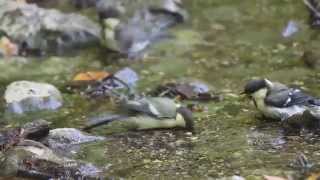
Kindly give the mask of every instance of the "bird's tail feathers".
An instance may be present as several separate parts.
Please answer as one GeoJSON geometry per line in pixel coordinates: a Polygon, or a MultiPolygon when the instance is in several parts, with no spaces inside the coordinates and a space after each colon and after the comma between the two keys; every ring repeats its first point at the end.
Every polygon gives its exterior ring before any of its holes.
{"type": "Polygon", "coordinates": [[[88,123],[82,130],[87,131],[88,131],[96,127],[103,125],[108,124],[114,121],[121,120],[128,118],[128,116],[122,115],[110,115],[110,116],[103,118],[98,118],[89,122],[88,123]]]}

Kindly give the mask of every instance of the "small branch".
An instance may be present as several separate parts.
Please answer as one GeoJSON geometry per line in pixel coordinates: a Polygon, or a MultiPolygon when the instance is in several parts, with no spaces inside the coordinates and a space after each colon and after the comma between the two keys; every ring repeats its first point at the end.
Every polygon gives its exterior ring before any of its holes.
{"type": "Polygon", "coordinates": [[[318,17],[320,17],[320,14],[316,8],[311,4],[310,4],[309,0],[303,0],[304,4],[318,17]]]}

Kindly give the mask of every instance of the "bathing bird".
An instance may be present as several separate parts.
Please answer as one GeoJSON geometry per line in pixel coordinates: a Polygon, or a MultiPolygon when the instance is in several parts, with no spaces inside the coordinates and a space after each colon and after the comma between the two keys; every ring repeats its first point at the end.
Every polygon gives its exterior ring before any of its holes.
{"type": "Polygon", "coordinates": [[[320,100],[308,94],[304,93],[301,89],[295,88],[291,88],[283,84],[276,82],[272,82],[267,79],[254,79],[256,80],[251,80],[245,85],[243,93],[252,99],[257,109],[266,117],[283,121],[294,115],[303,114],[304,111],[309,110],[313,115],[318,116],[320,109],[320,100]]]}
{"type": "Polygon", "coordinates": [[[95,127],[115,121],[121,120],[132,124],[133,123],[136,130],[140,130],[168,128],[182,128],[190,131],[194,131],[194,120],[192,112],[188,108],[184,107],[177,103],[172,99],[165,97],[156,97],[140,96],[133,94],[133,90],[126,83],[115,77],[108,77],[113,78],[129,90],[127,95],[121,94],[115,91],[116,90],[109,89],[110,97],[114,98],[118,101],[119,109],[127,113],[123,115],[110,115],[109,117],[89,122],[83,130],[89,130],[95,127]]]}
{"type": "Polygon", "coordinates": [[[151,45],[159,41],[171,37],[167,31],[169,28],[177,24],[185,22],[188,17],[186,10],[184,9],[180,0],[159,0],[154,2],[160,2],[156,5],[151,2],[143,5],[143,6],[135,8],[129,12],[131,9],[126,6],[134,6],[133,2],[114,1],[108,1],[100,0],[97,4],[97,11],[104,30],[102,36],[104,38],[103,43],[107,48],[126,56],[130,59],[142,58],[146,49],[151,45]]]}

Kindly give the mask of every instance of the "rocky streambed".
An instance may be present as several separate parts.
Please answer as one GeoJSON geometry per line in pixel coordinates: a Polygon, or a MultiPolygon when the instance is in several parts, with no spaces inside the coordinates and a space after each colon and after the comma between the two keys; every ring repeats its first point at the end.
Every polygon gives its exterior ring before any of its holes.
{"type": "MultiPolygon", "coordinates": [[[[0,128],[5,131],[10,127],[20,127],[33,120],[44,119],[50,123],[51,129],[64,128],[72,128],[81,129],[90,119],[117,112],[116,106],[106,98],[89,98],[81,93],[70,90],[70,83],[75,75],[80,72],[95,71],[117,72],[125,67],[130,67],[138,74],[139,79],[136,83],[136,89],[141,92],[148,92],[161,84],[172,82],[180,82],[184,79],[200,80],[224,97],[222,101],[199,102],[201,112],[195,112],[195,133],[178,130],[128,131],[127,125],[118,122],[95,129],[90,132],[90,136],[104,137],[104,141],[96,141],[69,149],[69,153],[61,152],[60,144],[51,149],[48,142],[34,143],[30,145],[18,145],[8,153],[18,158],[35,153],[34,158],[40,153],[45,153],[47,157],[53,158],[52,162],[59,163],[62,156],[66,162],[72,162],[68,168],[92,172],[99,170],[99,176],[135,179],[159,178],[164,179],[229,179],[239,176],[249,179],[263,179],[265,175],[300,178],[305,176],[303,168],[296,164],[296,160],[302,152],[314,166],[313,173],[319,172],[316,168],[320,159],[319,142],[317,136],[284,136],[279,122],[271,121],[260,117],[253,106],[239,95],[246,81],[254,77],[263,77],[301,87],[316,96],[320,95],[317,64],[311,68],[305,65],[305,57],[309,61],[317,60],[318,31],[310,28],[308,24],[309,13],[301,1],[279,1],[275,0],[242,2],[206,0],[197,1],[185,0],[185,6],[191,17],[186,23],[171,30],[176,39],[169,39],[156,44],[149,49],[144,60],[132,61],[120,56],[116,53],[105,50],[94,37],[99,37],[99,21],[93,6],[89,8],[77,9],[70,3],[62,2],[56,4],[44,1],[40,2],[38,8],[57,8],[62,14],[77,13],[70,16],[72,22],[85,21],[87,25],[76,26],[77,33],[67,35],[69,42],[78,44],[73,40],[91,40],[87,47],[83,46],[74,53],[64,52],[69,43],[53,48],[43,45],[43,39],[64,39],[64,34],[50,32],[45,25],[39,26],[25,25],[41,36],[39,44],[36,36],[31,40],[25,53],[38,47],[48,48],[48,53],[26,57],[21,56],[2,57],[0,63],[0,92],[4,96],[7,86],[13,82],[22,80],[52,84],[60,91],[63,105],[53,111],[49,109],[18,114],[8,112],[5,99],[0,100],[1,115],[0,128]],[[298,31],[289,36],[283,36],[283,32],[287,27],[289,21],[294,21],[298,31]],[[78,33],[83,28],[89,32],[78,33]],[[93,26],[98,28],[87,28],[93,26]]],[[[36,161],[45,162],[45,166],[56,167],[56,172],[67,167],[50,164],[40,158],[36,161]]],[[[35,161],[25,162],[26,168],[30,167],[35,161]]],[[[17,12],[18,15],[35,7],[30,5],[25,11],[17,12]]],[[[2,16],[11,22],[12,16],[2,16]]],[[[71,142],[62,138],[61,142],[71,142]]],[[[49,13],[59,13],[55,11],[49,13]]]]}

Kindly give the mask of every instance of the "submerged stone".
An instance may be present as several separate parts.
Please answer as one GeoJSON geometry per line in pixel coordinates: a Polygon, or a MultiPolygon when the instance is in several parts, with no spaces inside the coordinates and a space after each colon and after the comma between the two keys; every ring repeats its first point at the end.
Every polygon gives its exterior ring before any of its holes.
{"type": "Polygon", "coordinates": [[[201,101],[200,100],[206,101],[213,100],[220,101],[222,98],[222,96],[218,95],[215,94],[213,90],[215,88],[211,87],[210,87],[206,84],[200,81],[196,80],[183,80],[173,83],[168,83],[161,85],[160,85],[154,90],[150,93],[154,96],[164,96],[172,98],[174,98],[178,97],[182,99],[195,100],[201,101]]]}
{"type": "Polygon", "coordinates": [[[79,179],[85,178],[86,179],[97,179],[101,178],[101,170],[91,164],[59,156],[51,150],[45,146],[40,143],[33,141],[25,141],[24,143],[5,153],[5,157],[1,161],[0,167],[1,167],[0,175],[7,178],[11,178],[16,176],[24,178],[49,179],[53,178],[62,179],[70,178],[79,179]]]}
{"type": "Polygon", "coordinates": [[[20,114],[27,112],[43,110],[55,110],[62,106],[63,102],[61,94],[57,88],[50,84],[27,81],[16,81],[7,86],[4,97],[7,104],[7,108],[9,112],[20,114]]]}

